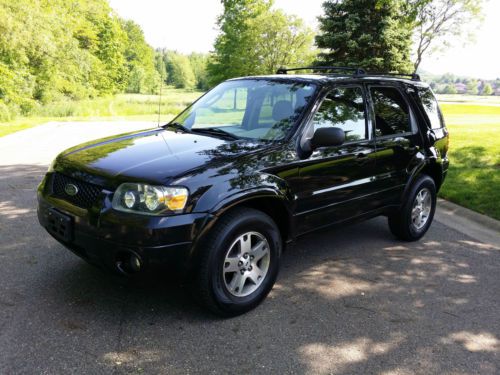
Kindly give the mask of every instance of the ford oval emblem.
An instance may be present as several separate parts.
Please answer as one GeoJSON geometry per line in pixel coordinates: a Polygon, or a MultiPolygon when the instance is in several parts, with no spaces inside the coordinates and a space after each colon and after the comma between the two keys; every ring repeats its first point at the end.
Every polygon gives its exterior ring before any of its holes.
{"type": "Polygon", "coordinates": [[[70,196],[75,196],[78,192],[78,187],[76,185],[72,184],[67,184],[64,189],[65,192],[70,196]]]}

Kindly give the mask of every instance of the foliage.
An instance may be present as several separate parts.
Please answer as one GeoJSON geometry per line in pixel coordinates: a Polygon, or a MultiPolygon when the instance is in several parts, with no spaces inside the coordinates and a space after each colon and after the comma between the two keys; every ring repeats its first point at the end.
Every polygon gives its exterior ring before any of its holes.
{"type": "Polygon", "coordinates": [[[416,47],[415,52],[414,71],[417,71],[425,54],[448,46],[453,36],[459,37],[472,34],[481,18],[481,11],[484,0],[407,0],[410,11],[410,15],[414,20],[414,39],[416,47]]]}
{"type": "Polygon", "coordinates": [[[491,95],[493,94],[493,90],[492,86],[488,83],[486,83],[483,87],[481,94],[482,95],[486,96],[491,95]]]}
{"type": "Polygon", "coordinates": [[[446,85],[443,91],[444,94],[457,94],[458,92],[455,86],[456,85],[451,84],[447,84],[449,85],[446,85]]]}
{"type": "Polygon", "coordinates": [[[405,16],[405,3],[401,0],[328,0],[323,3],[324,15],[319,18],[320,33],[316,37],[316,44],[322,50],[317,61],[318,65],[329,65],[363,67],[369,70],[389,72],[394,71],[403,73],[412,71],[410,59],[411,37],[411,27],[410,18],[405,16]]]}
{"type": "Polygon", "coordinates": [[[478,87],[478,83],[476,80],[472,80],[468,82],[467,87],[467,93],[471,95],[477,95],[479,92],[478,87]]]}
{"type": "Polygon", "coordinates": [[[423,76],[423,80],[430,83],[434,91],[439,94],[462,94],[477,95],[478,92],[485,96],[494,95],[500,95],[500,80],[488,80],[465,77],[454,75],[449,73],[441,75],[431,74],[424,72],[421,75],[423,76]]]}
{"type": "Polygon", "coordinates": [[[249,25],[255,31],[254,38],[251,42],[255,50],[255,55],[257,58],[256,74],[274,74],[278,68],[289,66],[309,66],[315,58],[316,52],[313,48],[314,32],[309,28],[305,27],[303,22],[299,17],[287,15],[282,11],[278,9],[262,13],[259,17],[249,21],[249,25]]]}
{"type": "MultiPolygon", "coordinates": [[[[121,120],[125,118],[129,120],[137,120],[158,121],[158,113],[159,95],[129,94],[118,94],[116,95],[89,99],[73,100],[66,99],[58,100],[36,108],[31,117],[23,117],[12,121],[4,122],[0,121],[0,136],[8,134],[50,121],[70,121],[121,120]]],[[[177,89],[168,87],[162,91],[161,104],[161,121],[165,122],[177,114],[204,93],[200,91],[177,89]]]]}
{"type": "Polygon", "coordinates": [[[196,83],[196,78],[193,71],[190,60],[187,56],[182,54],[175,51],[163,51],[163,58],[166,69],[167,75],[167,84],[175,86],[177,88],[182,88],[191,89],[195,87],[196,83]]]}
{"type": "Polygon", "coordinates": [[[312,59],[314,53],[312,43],[312,31],[304,26],[299,18],[287,15],[280,10],[272,10],[273,1],[267,0],[222,0],[224,10],[218,21],[220,32],[216,40],[213,53],[207,67],[210,84],[214,85],[226,79],[240,76],[266,74],[274,73],[277,68],[286,65],[297,65],[308,64],[312,59]]]}
{"type": "Polygon", "coordinates": [[[207,90],[209,87],[207,68],[209,58],[207,54],[197,53],[191,53],[188,57],[195,79],[195,85],[196,89],[203,90],[207,90]]]}
{"type": "Polygon", "coordinates": [[[146,43],[139,27],[130,21],[122,21],[113,13],[106,0],[43,0],[38,1],[24,0],[0,0],[0,119],[4,120],[11,119],[20,114],[25,115],[36,111],[39,106],[62,98],[81,99],[120,92],[124,90],[138,92],[154,92],[158,84],[153,62],[153,51],[146,43]]]}
{"type": "Polygon", "coordinates": [[[140,27],[131,20],[122,21],[122,27],[125,31],[127,35],[127,42],[124,53],[128,68],[128,82],[126,91],[130,93],[154,93],[158,90],[161,78],[159,70],[157,70],[155,62],[155,55],[153,50],[145,41],[143,32],[140,27]]]}

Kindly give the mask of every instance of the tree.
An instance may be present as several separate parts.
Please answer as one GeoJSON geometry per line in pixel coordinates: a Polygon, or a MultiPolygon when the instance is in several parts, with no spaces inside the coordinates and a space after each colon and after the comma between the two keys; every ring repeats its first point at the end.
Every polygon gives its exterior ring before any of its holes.
{"type": "Polygon", "coordinates": [[[45,0],[41,1],[23,0],[0,0],[0,118],[11,119],[18,114],[29,114],[40,105],[59,99],[78,99],[125,91],[152,92],[157,82],[152,50],[147,44],[139,27],[131,22],[121,20],[111,9],[107,0],[45,0]]]}
{"type": "Polygon", "coordinates": [[[313,48],[314,34],[312,30],[306,27],[301,19],[295,16],[286,15],[282,10],[270,10],[250,21],[250,24],[255,31],[253,43],[257,58],[256,71],[257,74],[274,74],[279,67],[294,66],[304,66],[311,65],[317,53],[313,48]]]}
{"type": "Polygon", "coordinates": [[[314,54],[312,31],[304,26],[299,18],[287,15],[280,10],[271,9],[273,2],[269,0],[222,0],[224,10],[218,21],[220,32],[214,45],[214,51],[211,56],[207,69],[210,84],[214,85],[228,78],[242,76],[274,73],[278,67],[285,65],[297,65],[311,62],[314,54]]]}
{"type": "Polygon", "coordinates": [[[197,89],[203,90],[207,90],[209,87],[208,77],[207,73],[208,55],[200,53],[191,53],[188,57],[195,79],[195,85],[197,89]]]}
{"type": "Polygon", "coordinates": [[[478,82],[475,80],[470,80],[467,84],[467,94],[472,95],[478,95],[479,92],[478,87],[478,82]]]}
{"type": "Polygon", "coordinates": [[[411,19],[405,15],[404,4],[402,0],[328,0],[323,3],[324,16],[319,17],[320,34],[316,36],[316,45],[325,51],[319,54],[318,64],[358,67],[363,67],[373,71],[410,73],[412,69],[410,58],[411,40],[411,19]]]}
{"type": "Polygon", "coordinates": [[[448,46],[452,36],[461,37],[465,34],[472,35],[476,22],[480,20],[483,0],[408,0],[409,16],[414,19],[414,38],[416,47],[415,52],[414,71],[417,71],[423,59],[424,55],[434,50],[448,46]]]}
{"type": "Polygon", "coordinates": [[[492,95],[493,93],[493,89],[491,85],[492,84],[486,83],[483,88],[481,94],[481,95],[488,96],[492,95]]]}
{"type": "Polygon", "coordinates": [[[139,25],[130,20],[122,21],[122,26],[127,35],[127,41],[124,53],[125,58],[127,62],[128,72],[128,80],[126,88],[126,92],[137,93],[155,93],[159,87],[160,81],[160,75],[155,67],[154,51],[145,41],[143,32],[139,25]]]}
{"type": "Polygon", "coordinates": [[[165,55],[166,61],[166,67],[168,76],[167,81],[168,84],[173,85],[177,88],[185,88],[190,89],[194,88],[196,83],[194,74],[191,65],[190,61],[187,56],[181,54],[174,51],[167,51],[165,55]]]}
{"type": "Polygon", "coordinates": [[[451,84],[447,84],[449,85],[446,85],[443,91],[444,94],[456,94],[458,93],[456,88],[455,85],[451,84]]]}
{"type": "Polygon", "coordinates": [[[214,85],[228,78],[233,77],[242,76],[254,73],[256,56],[252,56],[254,46],[252,45],[253,37],[253,31],[250,26],[250,21],[271,8],[271,2],[264,0],[221,0],[224,8],[222,15],[218,17],[217,24],[220,30],[214,45],[214,52],[211,57],[208,67],[208,71],[210,83],[214,85]]]}

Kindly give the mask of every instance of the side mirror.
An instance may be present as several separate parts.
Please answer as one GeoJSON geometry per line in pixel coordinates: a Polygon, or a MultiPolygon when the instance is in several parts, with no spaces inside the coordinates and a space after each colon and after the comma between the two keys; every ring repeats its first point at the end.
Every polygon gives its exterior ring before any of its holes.
{"type": "Polygon", "coordinates": [[[313,136],[310,142],[313,149],[320,147],[337,146],[342,145],[345,141],[345,133],[342,129],[335,127],[326,127],[324,128],[320,128],[315,131],[313,136]]]}

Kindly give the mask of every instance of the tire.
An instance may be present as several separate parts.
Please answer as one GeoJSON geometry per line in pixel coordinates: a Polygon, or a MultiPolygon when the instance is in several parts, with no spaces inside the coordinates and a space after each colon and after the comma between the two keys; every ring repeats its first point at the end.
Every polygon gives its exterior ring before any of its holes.
{"type": "Polygon", "coordinates": [[[265,298],[271,290],[277,278],[282,247],[280,232],[274,221],[267,215],[260,211],[249,208],[236,208],[223,215],[203,240],[204,248],[199,250],[198,262],[195,289],[201,303],[215,314],[226,317],[239,315],[249,311],[259,305],[265,298]],[[249,254],[244,258],[246,250],[249,254]],[[236,266],[237,271],[233,272],[236,266]]]}
{"type": "Polygon", "coordinates": [[[436,207],[436,187],[433,179],[426,175],[420,175],[413,183],[407,196],[406,200],[403,204],[397,211],[390,214],[388,218],[389,227],[391,231],[398,239],[406,241],[416,241],[423,237],[432,223],[436,207]],[[425,195],[423,194],[428,194],[428,198],[424,198],[425,202],[422,204],[419,203],[425,195]],[[430,209],[426,210],[427,205],[430,205],[430,209]],[[417,195],[419,198],[419,202],[417,202],[417,195]],[[426,217],[425,222],[421,221],[426,217]],[[412,212],[416,215],[412,217],[412,212]]]}

